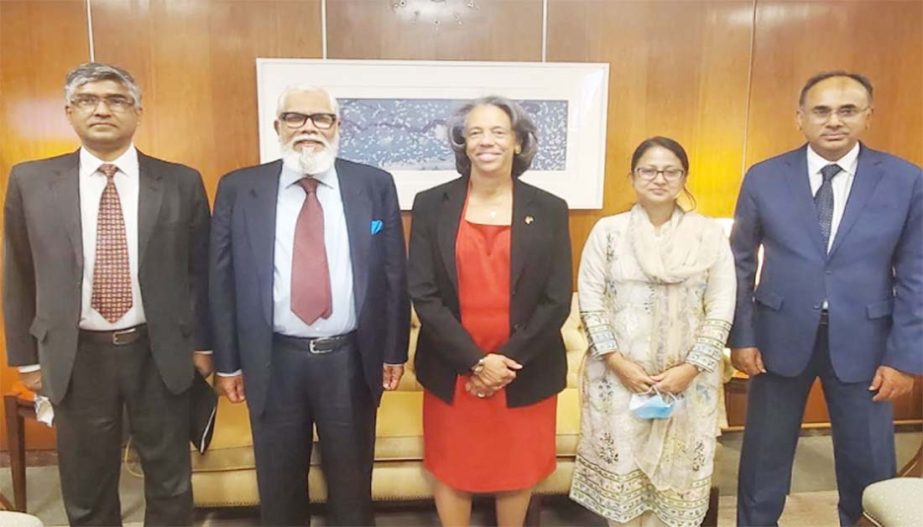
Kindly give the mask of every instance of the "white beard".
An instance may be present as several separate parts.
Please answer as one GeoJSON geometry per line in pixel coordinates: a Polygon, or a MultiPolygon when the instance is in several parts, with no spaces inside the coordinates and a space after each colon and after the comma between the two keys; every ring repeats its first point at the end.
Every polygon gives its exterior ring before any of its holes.
{"type": "Polygon", "coordinates": [[[338,151],[339,141],[339,135],[337,132],[332,141],[328,141],[322,136],[301,134],[292,138],[288,143],[280,144],[282,152],[283,164],[291,170],[302,174],[315,175],[324,173],[332,168],[338,151]],[[323,143],[323,148],[316,151],[306,147],[300,152],[294,149],[294,143],[305,139],[317,140],[323,143]]]}

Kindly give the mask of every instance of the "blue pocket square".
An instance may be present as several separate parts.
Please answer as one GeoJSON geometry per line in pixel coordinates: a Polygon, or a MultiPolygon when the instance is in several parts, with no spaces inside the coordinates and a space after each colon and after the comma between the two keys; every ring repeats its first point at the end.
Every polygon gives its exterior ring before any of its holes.
{"type": "Polygon", "coordinates": [[[383,222],[380,220],[375,219],[377,220],[372,220],[370,225],[371,229],[371,234],[374,235],[378,233],[382,230],[383,226],[383,222]]]}

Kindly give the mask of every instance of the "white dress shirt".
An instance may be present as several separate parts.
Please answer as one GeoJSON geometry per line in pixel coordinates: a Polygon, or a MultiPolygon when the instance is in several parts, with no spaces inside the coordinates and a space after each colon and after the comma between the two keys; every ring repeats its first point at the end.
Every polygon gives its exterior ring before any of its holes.
{"type": "Polygon", "coordinates": [[[324,238],[329,271],[332,301],[332,313],[327,319],[321,318],[308,325],[291,310],[291,283],[293,251],[297,219],[307,194],[298,181],[306,176],[291,170],[283,165],[278,189],[274,251],[273,302],[273,332],[289,336],[314,338],[340,335],[355,330],[357,326],[351,257],[346,220],[337,172],[333,167],[327,172],[313,176],[319,183],[316,193],[324,214],[324,238]]]}
{"type": "MultiPolygon", "coordinates": [[[[807,157],[808,171],[812,195],[816,195],[823,182],[823,177],[820,170],[830,164],[837,164],[842,170],[831,179],[834,200],[830,235],[827,246],[828,253],[833,245],[838,228],[843,216],[853,181],[857,170],[860,147],[858,143],[847,154],[835,161],[830,161],[820,156],[809,145],[807,149],[807,157]]],[[[828,302],[825,298],[822,309],[828,309],[828,302]]]]}
{"type": "Polygon", "coordinates": [[[91,301],[96,250],[99,204],[107,182],[106,176],[97,170],[105,163],[83,148],[80,149],[79,174],[79,187],[83,252],[82,306],[79,327],[86,330],[109,331],[128,328],[146,323],[138,276],[139,259],[138,236],[139,184],[139,167],[137,150],[132,144],[127,151],[111,163],[119,168],[113,179],[119,196],[125,226],[128,251],[132,297],[132,307],[117,321],[110,323],[101,314],[91,307],[91,301]]]}
{"type": "Polygon", "coordinates": [[[831,179],[834,200],[830,235],[827,248],[828,252],[832,246],[846,206],[852,184],[857,170],[860,147],[858,143],[847,154],[835,161],[830,161],[820,156],[809,145],[807,149],[807,157],[808,171],[812,196],[816,194],[823,182],[823,177],[820,170],[830,164],[837,164],[842,170],[831,179]]]}

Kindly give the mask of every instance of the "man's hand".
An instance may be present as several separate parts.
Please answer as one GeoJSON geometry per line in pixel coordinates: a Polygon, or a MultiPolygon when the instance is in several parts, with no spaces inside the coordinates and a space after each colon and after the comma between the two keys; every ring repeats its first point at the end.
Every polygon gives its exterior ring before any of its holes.
{"type": "Polygon", "coordinates": [[[244,389],[243,374],[239,374],[232,376],[226,376],[216,375],[216,384],[220,393],[224,395],[234,404],[246,401],[244,389]]]}
{"type": "Polygon", "coordinates": [[[913,388],[914,380],[914,376],[891,367],[882,365],[877,369],[871,385],[868,387],[869,391],[877,391],[878,393],[873,397],[873,401],[879,402],[886,401],[892,401],[910,392],[913,388]]]}
{"type": "Polygon", "coordinates": [[[699,372],[697,368],[691,364],[687,363],[683,363],[668,369],[656,375],[651,376],[652,380],[656,381],[654,387],[660,391],[677,395],[685,391],[689,385],[699,372]]]}
{"type": "Polygon", "coordinates": [[[475,376],[486,386],[495,391],[515,380],[516,376],[516,371],[521,369],[522,365],[504,355],[493,353],[485,355],[482,365],[479,370],[475,372],[475,376]]]}
{"type": "Polygon", "coordinates": [[[194,364],[197,371],[202,377],[206,378],[213,372],[213,356],[209,353],[194,352],[193,356],[194,364]]]}
{"type": "Polygon", "coordinates": [[[19,380],[24,384],[26,388],[36,393],[40,392],[42,388],[42,373],[40,369],[35,371],[25,373],[21,372],[19,374],[19,380]]]}
{"type": "Polygon", "coordinates": [[[392,391],[397,388],[404,373],[404,366],[399,364],[383,364],[383,381],[382,385],[385,390],[392,391]]]}
{"type": "Polygon", "coordinates": [[[623,385],[630,391],[636,393],[647,393],[656,382],[640,365],[626,358],[620,353],[616,352],[605,355],[605,360],[608,368],[616,374],[623,385]]]}
{"type": "Polygon", "coordinates": [[[744,348],[732,348],[731,353],[731,361],[733,366],[737,369],[746,373],[751,376],[755,376],[767,372],[764,366],[759,349],[755,347],[746,347],[744,348]]]}

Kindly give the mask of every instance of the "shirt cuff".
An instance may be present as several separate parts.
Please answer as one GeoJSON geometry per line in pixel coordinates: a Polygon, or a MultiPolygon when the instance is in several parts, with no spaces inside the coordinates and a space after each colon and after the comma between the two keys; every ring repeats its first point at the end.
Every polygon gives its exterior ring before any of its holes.
{"type": "Polygon", "coordinates": [[[237,376],[242,374],[242,371],[243,370],[239,369],[234,372],[230,373],[220,372],[216,372],[216,375],[222,377],[232,377],[237,376]]]}
{"type": "Polygon", "coordinates": [[[399,366],[403,367],[404,365],[404,363],[389,363],[385,362],[387,363],[382,363],[386,366],[399,366]]]}
{"type": "Polygon", "coordinates": [[[212,355],[214,351],[210,350],[195,350],[194,353],[206,355],[212,355]]]}
{"type": "Polygon", "coordinates": [[[19,373],[30,373],[38,371],[42,368],[39,364],[32,364],[34,365],[19,366],[18,369],[19,373]]]}

